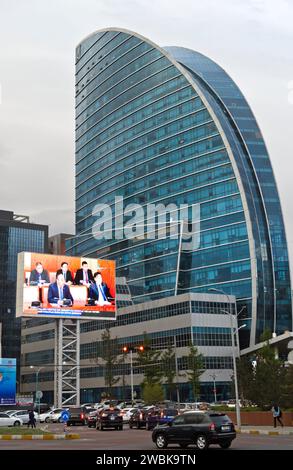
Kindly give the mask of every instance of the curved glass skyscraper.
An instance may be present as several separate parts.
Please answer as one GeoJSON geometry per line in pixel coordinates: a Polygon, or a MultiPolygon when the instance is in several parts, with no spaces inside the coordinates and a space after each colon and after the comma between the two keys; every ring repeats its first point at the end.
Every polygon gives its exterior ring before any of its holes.
{"type": "MultiPolygon", "coordinates": [[[[76,237],[69,242],[68,253],[117,259],[117,275],[127,278],[135,303],[187,292],[207,292],[214,288],[236,296],[240,307],[245,304],[244,317],[250,317],[242,331],[242,345],[254,344],[266,327],[278,333],[292,328],[290,277],[286,238],[278,193],[268,153],[259,128],[249,106],[238,87],[222,68],[202,54],[187,49],[174,47],[161,48],[136,33],[113,28],[96,32],[85,39],[77,46],[76,55],[76,237]],[[200,241],[197,247],[182,251],[179,237],[127,239],[120,226],[112,237],[98,241],[92,234],[92,228],[96,221],[94,210],[96,204],[105,204],[114,209],[117,196],[123,197],[124,205],[135,204],[143,208],[150,204],[200,205],[200,241]]],[[[121,225],[125,224],[125,217],[119,218],[121,225]]]]}

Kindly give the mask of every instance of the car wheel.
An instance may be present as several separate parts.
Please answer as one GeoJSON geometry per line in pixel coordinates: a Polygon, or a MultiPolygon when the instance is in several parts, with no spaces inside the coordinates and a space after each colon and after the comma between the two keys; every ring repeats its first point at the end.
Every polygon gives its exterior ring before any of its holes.
{"type": "Polygon", "coordinates": [[[119,426],[119,430],[123,431],[121,430],[123,430],[123,426],[119,426]]]}
{"type": "Polygon", "coordinates": [[[130,424],[129,423],[129,428],[132,429],[134,427],[130,424]]]}
{"type": "Polygon", "coordinates": [[[198,435],[195,440],[195,443],[198,450],[206,450],[208,447],[209,445],[206,436],[202,434],[203,435],[198,435]]]}
{"type": "Polygon", "coordinates": [[[158,434],[155,441],[157,448],[161,449],[166,448],[168,444],[166,439],[164,435],[162,434],[158,434]]]}
{"type": "Polygon", "coordinates": [[[46,417],[45,420],[46,423],[49,423],[50,422],[50,418],[48,417],[46,417]]]}
{"type": "Polygon", "coordinates": [[[228,449],[231,445],[232,441],[222,441],[224,442],[220,442],[219,444],[222,449],[228,449]]]}
{"type": "Polygon", "coordinates": [[[186,449],[188,446],[188,444],[184,443],[179,443],[180,448],[186,449]]]}
{"type": "Polygon", "coordinates": [[[62,418],[60,416],[57,421],[59,422],[57,423],[61,423],[62,422],[62,418]]]}
{"type": "Polygon", "coordinates": [[[20,426],[21,422],[20,424],[20,421],[15,421],[13,426],[18,427],[16,426],[20,426]]]}

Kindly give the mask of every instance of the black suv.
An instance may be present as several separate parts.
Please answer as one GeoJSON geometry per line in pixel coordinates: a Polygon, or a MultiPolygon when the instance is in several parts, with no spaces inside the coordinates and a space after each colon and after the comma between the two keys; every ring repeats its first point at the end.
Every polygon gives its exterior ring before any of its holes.
{"type": "Polygon", "coordinates": [[[159,449],[165,448],[170,443],[175,443],[180,445],[180,447],[184,448],[193,443],[199,450],[204,450],[208,448],[210,444],[218,444],[221,448],[226,449],[230,447],[232,440],[236,438],[236,433],[234,425],[230,419],[226,414],[218,412],[195,412],[187,412],[174,418],[168,425],[158,426],[153,430],[152,439],[156,444],[159,449]]]}
{"type": "Polygon", "coordinates": [[[138,408],[131,416],[129,420],[129,427],[131,430],[134,426],[135,427],[138,429],[145,427],[146,427],[146,423],[148,414],[151,410],[151,409],[142,408],[138,408]]]}
{"type": "Polygon", "coordinates": [[[99,430],[104,430],[104,428],[114,428],[119,430],[123,430],[123,415],[120,409],[118,408],[111,408],[103,410],[97,414],[96,425],[96,429],[99,430]]]}
{"type": "Polygon", "coordinates": [[[67,426],[75,425],[77,424],[81,425],[85,425],[86,424],[86,420],[84,412],[82,408],[80,407],[69,407],[68,410],[69,414],[69,418],[67,422],[67,426]]]}

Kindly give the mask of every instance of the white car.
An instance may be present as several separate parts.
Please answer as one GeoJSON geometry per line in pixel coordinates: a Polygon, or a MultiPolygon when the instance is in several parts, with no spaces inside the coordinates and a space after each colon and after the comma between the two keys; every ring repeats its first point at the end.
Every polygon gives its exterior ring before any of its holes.
{"type": "Polygon", "coordinates": [[[10,416],[6,413],[0,412],[0,427],[15,426],[19,426],[23,424],[22,420],[18,417],[12,417],[10,416]]]}
{"type": "Polygon", "coordinates": [[[48,423],[52,421],[52,417],[55,413],[55,410],[50,410],[50,411],[43,413],[42,413],[39,415],[39,419],[41,423],[44,422],[48,423]]]}
{"type": "Polygon", "coordinates": [[[55,423],[57,422],[61,423],[62,421],[61,415],[64,410],[69,409],[67,408],[59,408],[61,409],[56,409],[52,410],[53,412],[50,416],[50,421],[55,423]]]}
{"type": "Polygon", "coordinates": [[[135,413],[137,410],[137,408],[123,408],[121,412],[122,412],[123,416],[123,423],[127,423],[134,412],[135,413]]]}
{"type": "MultiPolygon", "coordinates": [[[[27,410],[23,410],[15,411],[14,409],[14,412],[10,412],[9,415],[12,418],[20,418],[23,424],[28,424],[29,420],[29,413],[27,410]]],[[[35,411],[34,414],[34,416],[37,422],[39,420],[38,415],[35,411]]]]}

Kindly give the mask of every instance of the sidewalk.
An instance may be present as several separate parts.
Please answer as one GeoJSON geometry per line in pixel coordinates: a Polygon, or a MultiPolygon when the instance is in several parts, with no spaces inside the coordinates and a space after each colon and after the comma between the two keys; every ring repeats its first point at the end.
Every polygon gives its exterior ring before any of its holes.
{"type": "Polygon", "coordinates": [[[244,425],[242,426],[241,427],[241,431],[237,430],[237,433],[245,434],[264,435],[292,435],[293,437],[293,427],[291,426],[284,426],[283,428],[279,426],[276,429],[272,426],[253,426],[249,425],[249,426],[244,425]]]}

